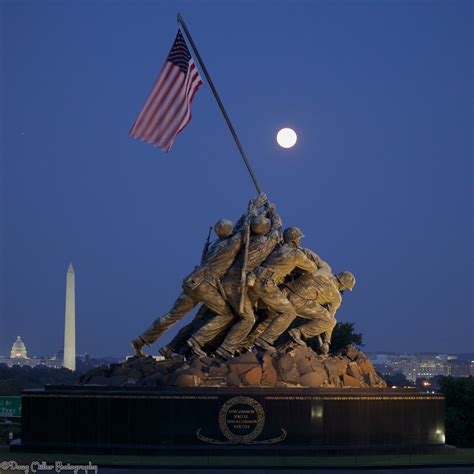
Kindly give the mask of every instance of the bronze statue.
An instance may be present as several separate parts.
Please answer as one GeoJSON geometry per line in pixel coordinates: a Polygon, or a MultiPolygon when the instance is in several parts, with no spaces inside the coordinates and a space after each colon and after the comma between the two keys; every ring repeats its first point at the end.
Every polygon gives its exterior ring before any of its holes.
{"type": "MultiPolygon", "coordinates": [[[[313,261],[317,267],[315,274],[303,273],[297,268],[286,278],[284,283],[279,286],[283,293],[287,296],[287,289],[288,283],[292,282],[299,277],[306,278],[310,275],[327,275],[332,276],[332,270],[328,263],[323,260],[312,250],[305,248],[303,251],[307,257],[313,261]]],[[[251,331],[247,337],[241,344],[240,351],[251,349],[255,341],[268,327],[277,316],[279,315],[264,307],[261,303],[261,311],[259,311],[260,319],[251,331]]],[[[289,298],[293,305],[295,306],[294,302],[289,298]]]]}
{"type": "Polygon", "coordinates": [[[257,199],[250,201],[247,212],[239,220],[234,228],[229,220],[222,219],[213,227],[218,239],[210,244],[210,232],[202,253],[201,264],[183,281],[183,290],[170,311],[153,322],[149,328],[131,342],[136,354],[142,357],[146,356],[143,346],[152,344],[177,322],[183,318],[198,304],[202,305],[193,320],[179,331],[170,343],[159,350],[166,358],[177,352],[184,353],[190,350],[201,357],[213,352],[226,360],[243,349],[251,350],[253,346],[271,352],[275,351],[274,343],[285,331],[293,340],[293,344],[305,344],[306,340],[318,337],[323,354],[328,352],[333,329],[336,323],[335,314],[341,303],[341,295],[345,289],[352,290],[355,283],[355,277],[347,271],[334,276],[330,266],[311,250],[301,248],[300,243],[303,235],[299,228],[289,227],[281,234],[281,220],[273,204],[268,202],[263,192],[257,199]],[[309,321],[289,329],[296,317],[309,321]],[[260,319],[256,325],[256,313],[260,319]]]}
{"type": "MultiPolygon", "coordinates": [[[[342,302],[341,295],[347,288],[350,292],[355,284],[355,278],[351,272],[342,272],[335,276],[319,269],[316,273],[305,273],[284,285],[282,291],[293,306],[297,315],[310,321],[302,325],[289,330],[289,334],[297,344],[305,345],[305,341],[323,334],[324,341],[320,340],[322,353],[328,354],[332,333],[336,323],[335,315],[342,302]]],[[[271,344],[282,334],[286,331],[295,318],[295,314],[282,314],[274,318],[260,337],[268,344],[271,344]]]]}
{"type": "Polygon", "coordinates": [[[202,303],[215,313],[232,318],[233,314],[226,302],[221,285],[221,279],[233,262],[235,257],[241,248],[245,221],[248,215],[253,213],[266,201],[266,197],[262,194],[254,201],[250,201],[248,213],[240,218],[234,230],[231,222],[226,220],[218,221],[214,229],[218,239],[206,249],[202,259],[202,264],[193,271],[184,281],[182,286],[183,291],[174,304],[172,309],[164,315],[156,319],[144,333],[132,340],[131,344],[137,355],[144,357],[143,346],[153,344],[159,338],[171,327],[185,316],[198,304],[202,303]]]}
{"type": "MultiPolygon", "coordinates": [[[[284,230],[283,237],[284,243],[273,251],[261,266],[256,268],[250,276],[249,287],[249,296],[250,300],[256,302],[261,301],[270,311],[288,317],[296,317],[295,309],[288,299],[278,287],[296,267],[304,272],[313,272],[317,270],[316,265],[313,260],[309,259],[300,247],[300,243],[303,233],[297,227],[291,227],[284,230]]],[[[273,350],[272,341],[266,341],[262,334],[255,342],[255,344],[266,350],[273,350]]]]}
{"type": "MultiPolygon", "coordinates": [[[[231,356],[239,346],[241,342],[248,334],[255,322],[255,317],[252,306],[252,302],[247,295],[247,275],[265,260],[281,240],[281,220],[277,213],[273,204],[268,204],[264,213],[252,218],[250,225],[251,232],[247,241],[247,245],[240,252],[224,277],[222,283],[227,300],[239,318],[232,327],[216,353],[226,358],[231,356]]],[[[224,314],[218,314],[194,334],[189,340],[189,344],[196,354],[202,354],[202,347],[219,334],[228,329],[234,319],[234,315],[224,314]]]]}

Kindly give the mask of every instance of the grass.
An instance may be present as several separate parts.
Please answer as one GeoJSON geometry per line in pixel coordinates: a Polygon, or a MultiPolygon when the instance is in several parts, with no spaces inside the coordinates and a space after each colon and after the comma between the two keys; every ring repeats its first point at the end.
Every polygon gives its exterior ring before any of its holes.
{"type": "MultiPolygon", "coordinates": [[[[0,466],[2,461],[14,461],[21,465],[26,465],[34,461],[44,461],[48,464],[54,464],[55,460],[64,463],[84,465],[90,463],[101,466],[170,467],[230,467],[243,468],[247,467],[256,468],[276,467],[284,468],[325,467],[383,467],[406,466],[449,466],[474,465],[474,449],[456,449],[452,454],[415,454],[343,456],[219,456],[186,456],[152,455],[147,456],[137,455],[111,455],[79,454],[10,453],[8,446],[0,446],[0,466]]],[[[0,473],[19,473],[15,470],[4,470],[0,469],[0,473]]]]}

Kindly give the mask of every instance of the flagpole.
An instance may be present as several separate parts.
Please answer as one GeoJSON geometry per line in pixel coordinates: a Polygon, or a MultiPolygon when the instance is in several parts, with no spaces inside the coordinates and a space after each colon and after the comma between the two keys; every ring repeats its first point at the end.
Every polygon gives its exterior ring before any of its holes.
{"type": "Polygon", "coordinates": [[[182,27],[190,43],[192,48],[204,74],[216,100],[237,146],[249,172],[252,180],[259,194],[263,192],[258,182],[245,152],[226,111],[208,72],[186,25],[183,18],[179,12],[177,18],[178,22],[182,27]]]}

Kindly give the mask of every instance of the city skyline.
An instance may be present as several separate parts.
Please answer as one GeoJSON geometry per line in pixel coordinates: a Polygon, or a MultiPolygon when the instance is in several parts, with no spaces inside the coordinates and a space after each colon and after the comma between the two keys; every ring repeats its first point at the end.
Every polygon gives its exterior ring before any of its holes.
{"type": "MultiPolygon", "coordinates": [[[[337,320],[355,323],[355,331],[364,334],[364,351],[467,353],[473,348],[472,116],[471,57],[472,6],[469,2],[373,4],[328,2],[266,5],[210,2],[165,4],[116,2],[112,4],[72,2],[67,5],[28,1],[19,3],[5,2],[0,5],[4,30],[2,66],[6,73],[2,86],[4,101],[0,174],[1,197],[0,353],[7,353],[19,333],[33,354],[62,347],[64,314],[64,272],[73,260],[77,277],[77,352],[109,356],[131,353],[128,341],[169,309],[179,293],[182,280],[198,264],[209,226],[222,217],[237,220],[255,193],[206,83],[193,102],[193,119],[167,154],[130,138],[128,132],[162,65],[177,30],[176,13],[182,11],[267,195],[275,203],[285,226],[298,225],[306,235],[302,244],[314,250],[337,271],[352,270],[358,280],[353,292],[345,295],[337,320]],[[287,125],[298,133],[298,143],[290,150],[279,149],[274,138],[278,130],[287,125]]],[[[191,317],[187,317],[148,352],[155,354],[191,317]]]]}
{"type": "MultiPolygon", "coordinates": [[[[361,350],[367,354],[374,355],[401,356],[422,355],[449,356],[453,356],[457,357],[461,356],[468,357],[461,360],[469,360],[474,357],[474,351],[464,352],[448,352],[430,351],[426,352],[420,351],[406,352],[402,352],[378,350],[368,350],[363,346],[361,350]]],[[[37,353],[26,356],[29,358],[48,357],[62,355],[64,350],[59,347],[56,351],[52,350],[44,353],[37,353]]],[[[82,353],[76,353],[76,358],[81,357],[88,356],[100,358],[115,357],[121,357],[110,354],[90,354],[86,352],[82,353]]],[[[0,353],[0,357],[7,357],[8,353],[12,353],[12,347],[5,352],[0,353]]],[[[131,356],[132,355],[132,349],[128,352],[130,353],[122,354],[122,357],[131,356]]],[[[16,336],[16,338],[12,345],[14,345],[18,338],[22,338],[22,336],[16,336]]],[[[152,354],[159,357],[161,354],[152,354]]]]}

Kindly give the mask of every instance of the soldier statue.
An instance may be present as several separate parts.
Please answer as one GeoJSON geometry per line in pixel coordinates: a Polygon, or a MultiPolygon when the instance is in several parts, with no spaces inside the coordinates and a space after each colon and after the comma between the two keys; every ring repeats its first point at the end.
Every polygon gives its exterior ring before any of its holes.
{"type": "MultiPolygon", "coordinates": [[[[300,248],[300,243],[303,233],[297,227],[288,227],[283,233],[283,239],[284,243],[275,249],[265,261],[262,265],[256,268],[249,277],[249,299],[254,302],[260,302],[271,311],[277,314],[292,318],[296,317],[295,309],[288,299],[278,287],[291,272],[296,268],[304,272],[313,272],[317,270],[316,264],[306,256],[305,252],[300,248]]],[[[262,338],[260,336],[255,342],[256,345],[266,350],[272,350],[272,346],[262,338]]],[[[242,336],[247,337],[248,333],[242,336]]]]}
{"type": "MultiPolygon", "coordinates": [[[[266,308],[260,303],[260,310],[258,313],[260,317],[258,322],[251,331],[245,340],[242,341],[239,351],[241,352],[245,350],[250,351],[255,341],[268,327],[277,316],[279,315],[266,308]]],[[[303,250],[306,256],[314,262],[317,266],[316,275],[332,275],[331,267],[312,250],[305,248],[303,250]]],[[[286,296],[287,294],[286,285],[301,276],[302,276],[302,271],[297,268],[287,277],[286,276],[284,283],[279,287],[286,296]]],[[[312,275],[305,272],[304,271],[303,275],[312,275]]],[[[293,301],[289,298],[293,305],[293,301]]]]}
{"type": "MultiPolygon", "coordinates": [[[[224,358],[228,358],[232,356],[242,341],[250,331],[255,322],[255,316],[252,307],[252,303],[247,294],[247,275],[265,260],[281,240],[281,220],[277,213],[273,204],[269,203],[266,210],[266,216],[260,215],[252,218],[250,222],[250,232],[248,240],[225,275],[222,282],[227,301],[239,317],[228,333],[221,345],[216,349],[216,354],[224,358]]],[[[229,328],[235,317],[220,313],[213,318],[190,338],[188,343],[193,351],[200,356],[205,354],[202,349],[204,345],[229,328]]]]}
{"type": "MultiPolygon", "coordinates": [[[[314,273],[305,273],[284,285],[282,291],[293,306],[297,315],[310,321],[302,325],[289,330],[289,334],[297,344],[305,345],[304,341],[322,335],[324,336],[324,341],[320,340],[322,354],[328,354],[332,333],[336,323],[335,315],[342,302],[341,296],[345,289],[351,291],[355,284],[355,276],[349,272],[343,272],[335,275],[319,270],[314,273]]],[[[272,345],[277,338],[285,332],[296,317],[294,314],[282,314],[274,318],[266,330],[259,337],[259,341],[264,341],[268,346],[272,345]]]]}
{"type": "Polygon", "coordinates": [[[169,312],[158,318],[140,335],[130,342],[137,356],[145,357],[144,346],[151,345],[200,303],[200,308],[193,320],[179,331],[172,341],[158,351],[167,358],[176,352],[184,353],[190,350],[201,357],[213,352],[224,360],[245,349],[251,351],[254,345],[261,350],[276,352],[275,343],[281,335],[287,332],[293,341],[286,347],[297,344],[303,345],[311,338],[318,338],[323,354],[327,354],[336,322],[335,315],[342,302],[342,294],[346,289],[351,291],[355,283],[355,276],[348,271],[333,275],[331,267],[314,252],[300,247],[303,232],[297,227],[290,227],[281,232],[282,223],[274,204],[269,203],[264,193],[250,201],[247,211],[234,226],[229,220],[221,219],[213,227],[218,239],[209,245],[210,233],[203,251],[200,265],[183,281],[182,292],[169,312]],[[308,320],[296,327],[294,321],[298,317],[308,320]]]}
{"type": "Polygon", "coordinates": [[[146,355],[143,350],[145,344],[150,346],[170,328],[184,317],[198,304],[202,303],[216,314],[230,318],[234,317],[225,299],[221,285],[221,279],[233,262],[242,245],[244,226],[249,214],[254,214],[266,201],[266,197],[262,194],[254,201],[250,201],[248,212],[238,222],[234,229],[230,221],[223,219],[217,222],[214,229],[218,238],[207,250],[203,256],[202,262],[184,281],[182,286],[183,290],[170,311],[164,315],[156,319],[144,333],[132,340],[131,344],[137,355],[142,357],[146,355]]]}

